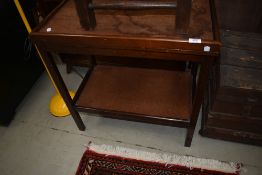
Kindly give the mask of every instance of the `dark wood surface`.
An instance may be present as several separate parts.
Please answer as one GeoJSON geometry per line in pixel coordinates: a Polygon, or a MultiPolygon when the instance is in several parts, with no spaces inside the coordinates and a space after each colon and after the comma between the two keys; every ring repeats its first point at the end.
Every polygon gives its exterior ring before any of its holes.
{"type": "Polygon", "coordinates": [[[177,0],[176,16],[175,23],[175,32],[179,34],[187,34],[189,31],[189,25],[191,16],[192,2],[191,0],[177,0]]]}
{"type": "Polygon", "coordinates": [[[262,81],[261,77],[262,73],[262,70],[256,69],[239,67],[235,66],[227,65],[222,65],[220,66],[221,76],[221,86],[228,86],[232,87],[237,88],[249,89],[262,90],[262,81]]]}
{"type": "Polygon", "coordinates": [[[130,10],[137,11],[139,10],[166,9],[164,10],[171,9],[175,12],[175,22],[176,20],[175,27],[175,32],[181,34],[186,34],[188,33],[190,17],[191,13],[192,5],[192,0],[178,0],[168,1],[164,0],[160,1],[143,1],[135,0],[130,1],[128,0],[122,1],[102,0],[96,0],[94,1],[90,0],[86,1],[80,0],[75,0],[76,7],[78,15],[80,19],[80,25],[87,30],[95,30],[96,24],[97,24],[96,13],[97,10],[130,10]]]}
{"type": "Polygon", "coordinates": [[[76,103],[77,106],[90,108],[94,108],[102,110],[121,111],[123,112],[141,114],[155,116],[161,116],[172,119],[173,118],[183,120],[189,120],[192,107],[191,84],[191,76],[189,72],[170,71],[162,70],[135,68],[126,67],[106,66],[96,66],[76,103]]]}
{"type": "MultiPolygon", "coordinates": [[[[205,129],[200,131],[201,135],[212,138],[224,140],[231,141],[248,144],[258,145],[262,145],[262,139],[261,134],[257,134],[253,132],[248,132],[236,130],[226,128],[222,128],[207,126],[205,129]]],[[[210,117],[209,115],[208,117],[210,117]]]]}
{"type": "Polygon", "coordinates": [[[95,31],[87,31],[81,27],[79,19],[76,12],[76,8],[73,0],[68,0],[63,3],[50,14],[30,35],[32,39],[39,47],[47,66],[78,127],[83,130],[84,126],[78,112],[80,110],[96,113],[102,116],[129,120],[184,127],[187,128],[187,133],[185,146],[190,146],[193,136],[206,85],[210,67],[215,57],[219,55],[220,47],[217,25],[212,23],[212,18],[215,23],[215,15],[211,15],[211,10],[215,7],[210,7],[209,0],[194,0],[192,5],[189,32],[183,35],[175,33],[173,29],[175,25],[174,14],[170,14],[165,11],[160,13],[151,12],[146,14],[142,13],[134,15],[132,12],[127,12],[121,13],[113,11],[109,14],[101,11],[97,13],[97,26],[95,31]],[[50,56],[49,52],[55,52],[67,54],[89,55],[92,60],[91,65],[91,69],[82,84],[74,99],[71,99],[54,62],[50,56]],[[145,69],[147,66],[142,65],[152,60],[172,63],[175,60],[187,65],[195,65],[189,66],[179,72],[170,71],[174,69],[162,70],[166,67],[165,63],[157,69],[145,69]],[[135,60],[138,68],[130,68],[134,62],[124,61],[116,61],[116,67],[109,61],[107,65],[99,65],[98,58],[102,56],[104,58],[114,58],[110,60],[135,60]],[[189,43],[189,37],[201,39],[201,43],[189,43]],[[204,46],[209,46],[211,51],[204,51],[204,46]],[[123,67],[119,67],[119,62],[124,66],[129,66],[129,68],[123,67]],[[52,28],[50,32],[46,32],[48,28],[52,28]],[[199,65],[199,75],[196,70],[199,65]],[[142,59],[147,59],[147,61],[139,61],[142,59]],[[191,70],[193,66],[195,70],[191,70]]]}
{"type": "Polygon", "coordinates": [[[252,33],[236,31],[224,30],[222,30],[221,33],[221,41],[226,48],[234,48],[242,50],[251,51],[262,53],[262,44],[261,46],[262,40],[262,34],[260,33],[252,33]]]}
{"type": "Polygon", "coordinates": [[[258,69],[262,69],[262,62],[261,60],[262,56],[262,52],[257,50],[258,51],[253,51],[244,49],[240,49],[233,47],[228,48],[222,47],[221,50],[221,57],[225,58],[222,60],[221,61],[222,64],[227,65],[232,65],[244,68],[251,68],[258,69]]]}
{"type": "Polygon", "coordinates": [[[112,13],[108,14],[97,14],[97,19],[100,18],[100,24],[98,23],[95,31],[87,31],[81,27],[75,8],[75,3],[71,0],[67,1],[54,11],[49,16],[45,21],[34,30],[31,35],[32,39],[36,39],[44,43],[48,42],[45,46],[46,48],[60,53],[67,49],[67,53],[82,54],[87,54],[111,56],[125,56],[129,57],[131,56],[136,57],[166,59],[180,59],[173,54],[178,53],[186,54],[187,60],[198,61],[202,58],[195,55],[218,55],[220,48],[220,42],[214,39],[214,35],[218,33],[213,31],[212,26],[212,22],[210,14],[209,0],[197,0],[193,3],[189,33],[186,35],[175,34],[171,29],[171,25],[174,25],[173,15],[165,15],[158,14],[133,16],[128,13],[124,15],[112,13]],[[188,42],[189,37],[200,38],[202,43],[194,44],[188,42]],[[203,52],[205,46],[210,46],[210,52],[203,52]],[[47,28],[51,28],[51,32],[46,32],[47,28]],[[76,43],[72,46],[72,42],[76,43]]]}
{"type": "Polygon", "coordinates": [[[161,38],[178,39],[187,40],[188,37],[201,38],[202,40],[213,41],[212,20],[211,21],[209,1],[207,0],[194,0],[192,6],[192,14],[190,20],[190,25],[189,32],[187,36],[181,35],[175,35],[174,29],[175,25],[174,14],[168,14],[171,12],[165,12],[157,13],[154,11],[148,14],[142,13],[134,14],[130,12],[113,11],[109,14],[102,11],[96,13],[97,22],[96,31],[87,31],[81,27],[77,14],[75,5],[73,0],[68,0],[70,1],[66,1],[62,8],[53,15],[52,19],[47,21],[41,28],[40,32],[46,33],[46,28],[51,27],[53,29],[51,33],[60,34],[81,34],[85,35],[122,36],[132,35],[139,36],[147,36],[161,38]]]}
{"type": "Polygon", "coordinates": [[[253,33],[262,33],[262,1],[260,0],[216,0],[216,1],[218,8],[217,8],[219,13],[220,21],[222,29],[227,30],[244,32],[253,33]]]}
{"type": "MultiPolygon", "coordinates": [[[[61,45],[71,51],[79,53],[82,48],[67,46],[67,43],[77,39],[82,45],[82,47],[94,47],[97,49],[95,54],[100,53],[108,56],[110,52],[112,56],[120,55],[125,56],[122,51],[126,52],[130,49],[140,51],[137,55],[146,55],[155,50],[163,52],[166,54],[180,52],[192,54],[193,53],[203,55],[203,48],[206,44],[211,47],[210,52],[205,54],[209,55],[212,54],[217,55],[219,51],[219,43],[214,40],[213,35],[212,24],[208,0],[198,0],[194,1],[190,23],[189,33],[186,35],[179,35],[174,33],[172,29],[175,24],[173,15],[159,14],[144,15],[144,14],[133,16],[127,12],[123,15],[115,13],[105,14],[101,12],[101,14],[97,14],[98,23],[95,31],[87,31],[81,27],[75,8],[74,2],[69,0],[62,6],[61,10],[56,11],[34,31],[37,32],[37,36],[32,36],[32,38],[38,37],[38,40],[44,37],[43,41],[50,40],[49,45],[45,46],[54,49],[56,45],[61,45]],[[192,44],[188,43],[188,38],[190,37],[202,39],[202,44],[192,44]],[[113,54],[109,51],[116,48],[118,49],[118,53],[113,54]],[[52,28],[52,32],[46,32],[46,28],[52,28]],[[104,48],[103,51],[98,49],[98,46],[104,48]],[[122,44],[117,44],[119,40],[122,44]],[[65,34],[68,37],[64,37],[65,34]]],[[[91,52],[87,48],[85,52],[91,52]]],[[[162,53],[159,57],[164,57],[162,53]]],[[[59,48],[56,49],[60,52],[59,48]]]]}
{"type": "MultiPolygon", "coordinates": [[[[172,60],[163,60],[151,59],[135,58],[135,57],[131,59],[126,57],[119,57],[99,56],[94,56],[96,60],[97,64],[108,65],[122,66],[137,67],[142,68],[157,69],[174,70],[181,71],[185,71],[186,69],[186,63],[184,62],[172,60]]],[[[77,66],[90,67],[90,62],[91,56],[87,55],[67,54],[60,54],[60,57],[61,55],[63,61],[67,64],[68,73],[70,73],[72,69],[72,66],[77,66]]]]}
{"type": "Polygon", "coordinates": [[[262,72],[261,61],[262,55],[261,48],[262,42],[260,33],[248,33],[232,31],[222,31],[221,39],[222,41],[221,58],[220,63],[214,66],[214,72],[209,83],[209,92],[206,93],[205,104],[203,107],[203,119],[202,128],[200,132],[203,135],[208,137],[259,145],[262,145],[262,78],[261,80],[262,72]]]}
{"type": "Polygon", "coordinates": [[[254,133],[261,133],[261,123],[257,122],[257,119],[250,118],[248,119],[244,117],[238,117],[237,115],[233,115],[229,117],[224,115],[220,113],[216,114],[209,114],[211,115],[207,125],[211,127],[211,126],[217,128],[222,128],[229,129],[237,131],[242,131],[254,133]]]}
{"type": "Polygon", "coordinates": [[[98,64],[109,65],[125,66],[142,68],[146,68],[170,70],[185,71],[186,69],[186,63],[181,61],[171,60],[165,60],[151,59],[147,59],[132,57],[134,58],[121,57],[117,57],[99,56],[95,56],[96,60],[98,64]]]}
{"type": "Polygon", "coordinates": [[[261,60],[262,56],[262,34],[261,15],[262,5],[260,0],[252,0],[248,1],[242,0],[234,0],[230,1],[224,0],[217,0],[216,3],[218,6],[218,14],[222,30],[221,37],[222,44],[220,61],[215,65],[209,79],[209,89],[206,93],[203,109],[202,118],[202,126],[200,131],[201,135],[212,138],[233,141],[250,144],[262,145],[262,92],[261,88],[262,84],[261,80],[262,72],[261,60]]]}
{"type": "Polygon", "coordinates": [[[102,0],[102,2],[97,2],[97,0],[95,0],[87,7],[90,9],[94,9],[113,10],[136,10],[163,9],[175,9],[177,6],[177,1],[173,0],[165,0],[159,1],[149,0],[145,1],[141,0],[131,0],[133,1],[127,0],[122,1],[114,0],[102,0]]]}

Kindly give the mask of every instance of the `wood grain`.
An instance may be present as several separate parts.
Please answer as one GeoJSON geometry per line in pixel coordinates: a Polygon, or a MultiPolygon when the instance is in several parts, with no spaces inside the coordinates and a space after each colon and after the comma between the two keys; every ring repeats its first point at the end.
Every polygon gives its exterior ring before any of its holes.
{"type": "Polygon", "coordinates": [[[104,66],[96,66],[81,94],[75,105],[82,107],[93,108],[104,110],[118,111],[122,112],[155,116],[161,116],[169,118],[188,120],[190,116],[190,112],[192,107],[191,86],[191,82],[190,73],[186,73],[175,71],[158,70],[110,66],[104,66]]]}
{"type": "MultiPolygon", "coordinates": [[[[50,27],[53,29],[51,33],[56,34],[73,34],[96,35],[115,35],[119,36],[128,35],[137,35],[155,37],[176,38],[185,39],[185,35],[179,35],[174,33],[175,23],[175,11],[146,13],[141,12],[139,13],[135,13],[127,11],[126,12],[112,11],[109,12],[97,11],[96,14],[97,23],[95,31],[87,31],[81,27],[79,18],[77,14],[75,5],[73,0],[68,0],[59,11],[58,11],[53,15],[51,20],[44,24],[40,31],[46,33],[46,28],[50,27]]],[[[212,22],[210,17],[209,0],[194,0],[192,6],[192,11],[191,15],[190,22],[188,37],[193,37],[200,38],[204,40],[213,40],[212,22]]]]}

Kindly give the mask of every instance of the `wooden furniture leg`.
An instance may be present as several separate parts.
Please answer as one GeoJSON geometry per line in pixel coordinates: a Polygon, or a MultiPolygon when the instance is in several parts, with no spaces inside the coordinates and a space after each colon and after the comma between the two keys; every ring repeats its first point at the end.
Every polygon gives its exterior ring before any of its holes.
{"type": "Polygon", "coordinates": [[[188,128],[187,129],[187,133],[185,143],[186,148],[191,146],[191,144],[194,132],[198,117],[201,106],[203,100],[206,87],[207,87],[208,75],[210,67],[213,61],[213,57],[207,57],[202,60],[200,70],[199,77],[198,81],[195,95],[193,103],[193,107],[191,116],[191,120],[188,128]]]}
{"type": "Polygon", "coordinates": [[[88,4],[93,1],[91,0],[75,0],[77,11],[80,21],[82,27],[83,27],[87,30],[94,29],[96,25],[95,14],[94,15],[94,10],[92,10],[88,9],[88,4]]]}
{"type": "Polygon", "coordinates": [[[51,54],[48,53],[44,48],[44,46],[40,45],[38,45],[38,47],[39,51],[42,56],[47,68],[49,71],[59,91],[59,92],[63,98],[73,118],[79,129],[79,130],[83,131],[85,130],[85,126],[79,114],[76,110],[73,105],[73,101],[69,94],[68,90],[57,67],[53,59],[52,58],[51,54]]]}
{"type": "Polygon", "coordinates": [[[66,71],[68,74],[72,72],[72,64],[70,63],[66,63],[66,71]]]}
{"type": "Polygon", "coordinates": [[[187,34],[188,32],[189,25],[190,21],[191,10],[192,6],[192,0],[177,0],[176,17],[176,33],[183,34],[187,34]]]}

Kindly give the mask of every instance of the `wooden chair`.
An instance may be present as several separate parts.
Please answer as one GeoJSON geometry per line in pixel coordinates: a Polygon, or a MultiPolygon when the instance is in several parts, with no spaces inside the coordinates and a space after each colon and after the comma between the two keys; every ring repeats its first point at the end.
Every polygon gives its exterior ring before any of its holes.
{"type": "Polygon", "coordinates": [[[149,0],[145,1],[141,0],[120,0],[122,1],[114,0],[104,0],[104,2],[100,3],[93,2],[92,0],[75,0],[76,7],[80,20],[81,26],[87,30],[94,30],[96,26],[96,22],[95,11],[96,9],[105,10],[141,10],[168,9],[176,9],[176,18],[175,16],[176,25],[175,32],[181,34],[186,34],[188,33],[188,29],[192,4],[192,0],[160,0],[162,1],[149,0]]]}

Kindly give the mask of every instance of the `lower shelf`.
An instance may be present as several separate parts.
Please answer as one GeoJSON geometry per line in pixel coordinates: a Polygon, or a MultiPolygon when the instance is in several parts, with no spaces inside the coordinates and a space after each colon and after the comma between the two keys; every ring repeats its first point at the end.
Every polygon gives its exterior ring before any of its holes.
{"type": "MultiPolygon", "coordinates": [[[[141,116],[146,116],[153,120],[154,118],[187,122],[189,121],[192,107],[192,98],[191,93],[192,89],[191,74],[188,72],[172,71],[156,69],[133,68],[127,67],[97,65],[92,72],[88,80],[84,84],[82,89],[75,103],[76,107],[83,110],[92,110],[105,112],[106,111],[110,111],[124,113],[138,117],[141,116]]],[[[139,117],[133,120],[139,121],[139,117]]]]}

